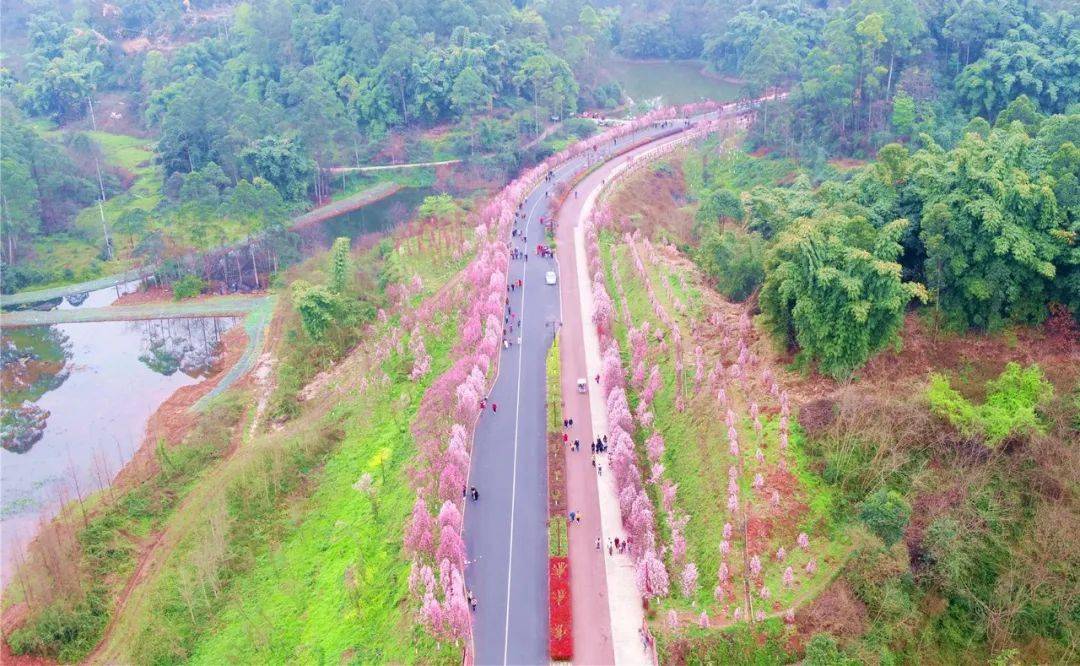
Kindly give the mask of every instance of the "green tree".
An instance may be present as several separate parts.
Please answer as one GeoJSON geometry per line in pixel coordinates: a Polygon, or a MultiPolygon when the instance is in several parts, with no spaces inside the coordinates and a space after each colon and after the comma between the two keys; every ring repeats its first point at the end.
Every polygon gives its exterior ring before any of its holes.
{"type": "Polygon", "coordinates": [[[901,494],[895,491],[882,488],[867,497],[860,506],[860,520],[889,547],[896,543],[903,537],[903,533],[911,514],[911,507],[901,494]]]}
{"type": "Polygon", "coordinates": [[[919,165],[914,173],[924,202],[920,236],[926,251],[925,272],[928,285],[947,321],[956,328],[996,329],[1007,321],[1041,321],[1045,316],[1045,304],[1057,271],[1054,262],[1063,248],[1059,236],[1063,219],[1054,195],[1052,178],[1030,172],[1026,158],[1034,142],[1021,129],[994,129],[987,139],[968,133],[955,149],[945,154],[935,147],[915,154],[919,165]]]}
{"type": "Polygon", "coordinates": [[[898,136],[905,137],[910,135],[914,127],[916,119],[916,107],[914,99],[904,91],[900,89],[893,98],[893,106],[891,123],[898,136]]]}
{"type": "Polygon", "coordinates": [[[315,171],[315,165],[291,135],[283,136],[268,136],[254,142],[240,153],[240,157],[247,170],[252,176],[264,179],[275,187],[286,201],[299,201],[305,198],[315,171]]]}
{"type": "Polygon", "coordinates": [[[302,328],[309,337],[317,342],[323,340],[329,331],[336,327],[349,325],[353,322],[355,310],[347,299],[323,285],[315,285],[303,280],[296,280],[292,286],[292,296],[293,304],[300,317],[302,328]]]}
{"type": "Polygon", "coordinates": [[[470,146],[475,149],[476,142],[476,117],[478,113],[489,108],[492,100],[491,92],[472,66],[464,68],[454,81],[451,92],[450,97],[452,103],[459,114],[468,118],[470,129],[470,146]]]}
{"type": "Polygon", "coordinates": [[[330,289],[336,294],[345,296],[352,281],[352,263],[350,238],[340,237],[335,239],[331,247],[329,263],[330,271],[330,289]]]}
{"type": "Polygon", "coordinates": [[[134,250],[135,246],[135,237],[144,233],[148,226],[148,217],[147,213],[144,209],[135,207],[128,207],[117,218],[113,225],[113,229],[117,232],[128,236],[131,248],[134,250]]]}
{"type": "Polygon", "coordinates": [[[704,271],[714,282],[718,291],[731,300],[742,301],[749,297],[764,281],[764,242],[758,234],[735,230],[726,229],[722,231],[713,229],[706,233],[701,244],[694,254],[695,258],[704,271]]]}
{"type": "Polygon", "coordinates": [[[912,298],[926,298],[922,285],[901,281],[901,266],[895,262],[901,251],[899,240],[908,224],[906,220],[897,220],[878,230],[863,219],[825,210],[818,217],[798,219],[792,227],[780,235],[766,257],[765,269],[766,277],[760,300],[765,323],[778,341],[786,345],[797,344],[805,361],[817,360],[822,371],[838,377],[847,377],[875,352],[888,344],[898,342],[905,307],[912,298]]]}
{"type": "Polygon", "coordinates": [[[1003,128],[1015,121],[1021,122],[1026,132],[1032,136],[1036,134],[1043,119],[1042,115],[1032,100],[1026,95],[1020,95],[1009,103],[998,115],[995,121],[995,127],[1003,128]]]}
{"type": "Polygon", "coordinates": [[[701,204],[695,216],[701,222],[707,223],[709,229],[714,228],[717,222],[724,219],[741,221],[744,215],[742,202],[738,195],[730,190],[720,187],[706,192],[702,198],[701,204]]]}
{"type": "Polygon", "coordinates": [[[192,274],[188,274],[184,276],[173,285],[173,299],[176,301],[194,297],[200,295],[206,287],[205,281],[197,275],[192,274]]]}
{"type": "Polygon", "coordinates": [[[806,666],[845,666],[853,662],[844,656],[840,650],[834,637],[830,633],[815,633],[807,643],[805,659],[802,663],[806,666]]]}

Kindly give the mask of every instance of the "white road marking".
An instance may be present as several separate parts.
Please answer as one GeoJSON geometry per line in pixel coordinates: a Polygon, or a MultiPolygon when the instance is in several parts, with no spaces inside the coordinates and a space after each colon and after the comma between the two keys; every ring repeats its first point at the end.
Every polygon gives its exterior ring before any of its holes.
{"type": "MultiPolygon", "coordinates": [[[[503,662],[505,666],[508,662],[509,625],[512,573],[514,526],[516,499],[516,486],[520,409],[521,380],[522,376],[521,372],[523,353],[525,329],[523,322],[525,317],[526,271],[523,265],[522,270],[521,298],[519,315],[521,335],[521,342],[518,346],[518,368],[515,413],[512,476],[511,503],[507,589],[504,631],[504,649],[503,662]]],[[[524,229],[525,238],[529,229],[530,220],[540,200],[539,198],[526,217],[524,229]]],[[[523,251],[528,252],[527,245],[523,251]]]]}

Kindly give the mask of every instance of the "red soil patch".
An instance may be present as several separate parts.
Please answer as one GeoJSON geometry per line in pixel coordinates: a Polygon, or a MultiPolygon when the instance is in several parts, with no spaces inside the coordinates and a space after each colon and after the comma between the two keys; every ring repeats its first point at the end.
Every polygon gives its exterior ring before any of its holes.
{"type": "Polygon", "coordinates": [[[821,593],[811,604],[796,612],[795,621],[799,635],[809,637],[818,632],[827,632],[841,638],[855,637],[864,633],[868,627],[868,615],[866,607],[856,598],[849,585],[842,580],[838,580],[821,593]]]}

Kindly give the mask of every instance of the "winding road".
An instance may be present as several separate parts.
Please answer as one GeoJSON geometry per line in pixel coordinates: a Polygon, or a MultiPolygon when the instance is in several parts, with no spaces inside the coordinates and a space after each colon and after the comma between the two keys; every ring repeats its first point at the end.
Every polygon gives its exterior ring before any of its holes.
{"type": "MultiPolygon", "coordinates": [[[[545,239],[539,217],[548,217],[551,192],[561,183],[570,182],[594,161],[606,161],[626,147],[680,132],[682,122],[667,123],[666,127],[652,126],[605,146],[596,156],[582,156],[564,163],[523,201],[517,235],[508,240],[530,258],[511,260],[509,281],[522,280],[522,287],[508,294],[514,331],[508,336],[513,344],[502,352],[498,375],[476,429],[469,484],[477,488],[480,500],[468,503],[465,513],[465,539],[469,561],[465,577],[479,604],[474,618],[474,659],[477,664],[542,664],[548,662],[547,489],[545,446],[545,358],[561,318],[560,287],[545,284],[545,272],[558,269],[556,262],[536,255],[534,247],[545,239]]],[[[609,663],[612,650],[609,640],[601,653],[608,657],[597,663],[609,663]]],[[[590,437],[583,432],[576,436],[586,446],[590,437]]],[[[596,512],[586,516],[587,524],[596,524],[596,512]]],[[[607,617],[595,617],[594,622],[607,625],[607,617]]],[[[585,637],[575,635],[576,644],[585,637]]]]}

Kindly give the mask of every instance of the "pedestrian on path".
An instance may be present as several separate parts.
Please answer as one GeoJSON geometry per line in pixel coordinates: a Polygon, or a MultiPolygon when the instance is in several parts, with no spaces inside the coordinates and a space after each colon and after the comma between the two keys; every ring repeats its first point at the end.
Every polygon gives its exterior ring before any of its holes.
{"type": "Polygon", "coordinates": [[[569,434],[565,433],[563,435],[563,440],[564,444],[568,442],[568,435],[569,434]]]}
{"type": "Polygon", "coordinates": [[[496,412],[497,412],[497,404],[493,402],[492,405],[493,413],[496,412]]]}
{"type": "Polygon", "coordinates": [[[572,511],[570,512],[569,513],[569,521],[571,524],[575,522],[576,514],[576,512],[572,511]]]}
{"type": "Polygon", "coordinates": [[[602,476],[602,465],[597,465],[598,476],[602,476]]]}
{"type": "MultiPolygon", "coordinates": [[[[519,336],[517,338],[517,344],[520,346],[522,343],[522,338],[523,337],[519,336]]],[[[520,321],[519,324],[520,326],[520,321]]]]}
{"type": "Polygon", "coordinates": [[[596,458],[595,453],[592,457],[592,465],[595,469],[596,465],[596,458]]]}
{"type": "Polygon", "coordinates": [[[601,551],[601,537],[597,536],[596,538],[595,545],[597,551],[601,551]]]}
{"type": "Polygon", "coordinates": [[[613,556],[613,550],[611,537],[610,539],[609,537],[607,547],[609,556],[613,556]]]}
{"type": "Polygon", "coordinates": [[[478,491],[475,486],[472,486],[470,491],[471,497],[474,502],[478,501],[479,497],[479,495],[478,491]]]}
{"type": "Polygon", "coordinates": [[[596,452],[596,444],[592,442],[591,442],[590,446],[591,452],[594,456],[596,452]]]}
{"type": "Polygon", "coordinates": [[[572,417],[568,419],[569,425],[571,427],[573,427],[573,421],[572,417]]]}
{"type": "Polygon", "coordinates": [[[563,418],[563,427],[565,430],[568,426],[568,419],[563,418]]]}
{"type": "Polygon", "coordinates": [[[576,452],[580,450],[580,440],[575,439],[573,445],[573,450],[576,452]]]}

